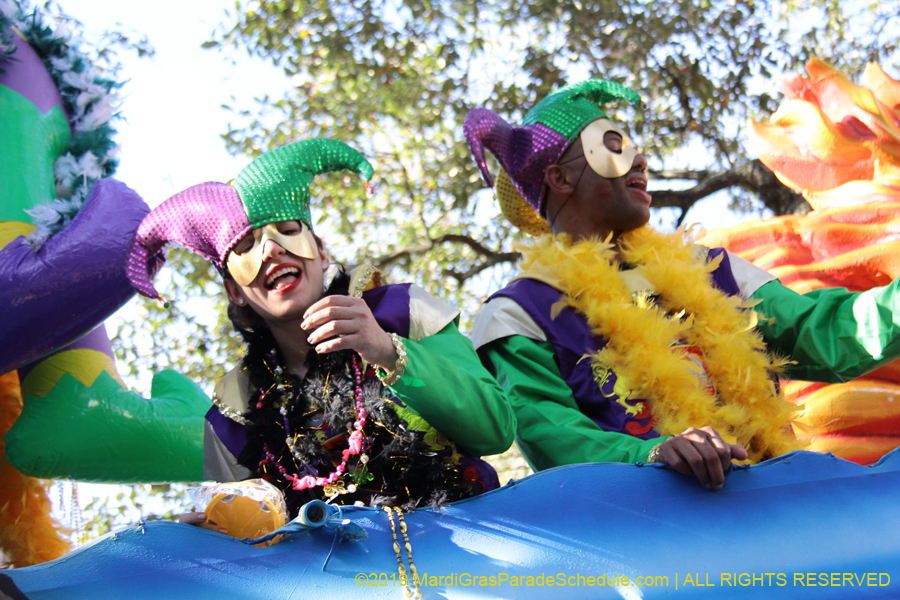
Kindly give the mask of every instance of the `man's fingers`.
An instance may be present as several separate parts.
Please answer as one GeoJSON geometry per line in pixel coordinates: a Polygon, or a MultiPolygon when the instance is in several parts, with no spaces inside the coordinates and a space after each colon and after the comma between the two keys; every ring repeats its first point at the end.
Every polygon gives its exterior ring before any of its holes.
{"type": "Polygon", "coordinates": [[[669,467],[686,476],[696,476],[703,484],[708,478],[705,472],[701,475],[696,472],[695,465],[702,464],[703,461],[689,440],[676,436],[666,442],[660,451],[660,456],[669,467]]]}
{"type": "Polygon", "coordinates": [[[709,489],[719,489],[724,485],[725,474],[730,466],[730,462],[733,452],[742,453],[743,447],[733,450],[731,445],[725,443],[715,431],[708,428],[700,429],[691,428],[665,442],[660,450],[660,457],[674,469],[683,474],[696,477],[701,485],[709,489]]]}
{"type": "Polygon", "coordinates": [[[733,444],[735,445],[730,445],[731,457],[736,460],[745,460],[750,456],[746,450],[743,446],[738,444],[733,444]]]}
{"type": "Polygon", "coordinates": [[[729,446],[714,429],[707,427],[705,429],[709,440],[715,450],[720,457],[730,458],[731,454],[730,444],[729,446]]]}
{"type": "Polygon", "coordinates": [[[719,468],[714,473],[711,471],[713,486],[718,490],[724,483],[724,473],[730,469],[731,465],[732,452],[731,445],[724,441],[715,430],[709,427],[709,442],[717,456],[719,463],[719,468]]]}
{"type": "Polygon", "coordinates": [[[724,441],[716,430],[708,426],[701,429],[709,434],[711,442],[714,446],[719,455],[722,466],[723,472],[727,473],[732,466],[731,460],[746,460],[749,456],[745,448],[739,444],[730,444],[724,441]]]}
{"type": "Polygon", "coordinates": [[[715,486],[716,478],[718,474],[721,478],[721,466],[718,460],[718,456],[706,440],[699,442],[693,440],[687,441],[679,450],[687,463],[689,464],[694,475],[704,487],[710,488],[715,486]],[[719,470],[717,475],[716,469],[719,470]]]}
{"type": "Polygon", "coordinates": [[[692,459],[691,466],[695,474],[703,485],[711,489],[718,489],[724,482],[724,468],[721,463],[718,451],[714,444],[713,437],[718,437],[714,430],[707,428],[699,429],[689,428],[682,436],[691,443],[696,455],[691,455],[692,459]]]}

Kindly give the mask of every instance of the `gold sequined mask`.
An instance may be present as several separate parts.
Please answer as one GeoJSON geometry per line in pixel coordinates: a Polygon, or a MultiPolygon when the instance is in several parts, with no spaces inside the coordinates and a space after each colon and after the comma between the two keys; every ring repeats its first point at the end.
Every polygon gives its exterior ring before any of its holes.
{"type": "Polygon", "coordinates": [[[258,274],[263,262],[263,249],[266,241],[271,240],[280,245],[283,249],[300,258],[313,259],[318,255],[318,246],[311,230],[304,223],[297,221],[302,230],[295,232],[281,232],[274,222],[258,228],[252,231],[254,242],[251,247],[239,253],[234,250],[228,253],[227,263],[228,269],[237,284],[243,286],[249,286],[258,274]]]}
{"type": "Polygon", "coordinates": [[[635,158],[638,154],[632,142],[620,127],[608,119],[602,118],[591,122],[580,134],[585,156],[589,165],[593,171],[602,177],[611,179],[623,176],[631,170],[635,158]],[[622,144],[620,153],[612,152],[604,143],[604,135],[611,131],[617,133],[622,136],[622,144]]]}

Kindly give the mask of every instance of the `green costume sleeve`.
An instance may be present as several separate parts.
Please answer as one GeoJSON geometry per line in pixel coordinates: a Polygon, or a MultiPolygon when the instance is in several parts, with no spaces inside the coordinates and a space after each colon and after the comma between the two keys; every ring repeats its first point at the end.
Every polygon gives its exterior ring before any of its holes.
{"type": "Polygon", "coordinates": [[[390,389],[394,395],[428,422],[474,456],[481,456],[502,453],[510,447],[515,435],[515,416],[504,393],[480,362],[469,340],[459,332],[455,323],[451,322],[439,332],[416,342],[404,338],[408,361],[405,372],[390,389]]]}
{"type": "Polygon", "coordinates": [[[755,309],[766,319],[774,319],[770,323],[761,321],[759,327],[770,350],[789,357],[798,364],[788,366],[784,378],[834,383],[849,381],[900,357],[900,301],[897,280],[886,286],[858,293],[852,293],[843,288],[822,289],[800,295],[775,280],[763,285],[750,297],[762,301],[755,309]]]}
{"type": "Polygon", "coordinates": [[[555,360],[555,352],[550,344],[518,335],[498,339],[479,348],[479,355],[508,396],[518,423],[517,444],[535,471],[568,464],[591,462],[622,462],[631,463],[645,461],[653,447],[668,438],[645,440],[621,433],[604,431],[580,411],[569,387],[563,379],[555,360]]]}

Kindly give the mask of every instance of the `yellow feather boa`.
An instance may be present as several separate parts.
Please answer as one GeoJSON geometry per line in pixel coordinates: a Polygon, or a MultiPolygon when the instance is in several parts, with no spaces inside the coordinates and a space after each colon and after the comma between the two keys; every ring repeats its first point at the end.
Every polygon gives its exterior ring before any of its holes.
{"type": "Polygon", "coordinates": [[[753,463],[800,447],[789,426],[797,407],[783,400],[770,377],[787,363],[769,354],[756,327],[756,313],[750,309],[754,303],[723,294],[713,286],[710,274],[720,263],[696,256],[682,234],[663,235],[647,227],[624,234],[619,241],[621,260],[635,267],[628,277],[645,279],[660,298],[650,303],[645,295],[636,297],[616,266],[614,245],[595,240],[573,243],[565,236],[543,236],[518,248],[522,254],[522,276],[543,280],[565,293],[556,310],[568,305],[585,316],[592,331],[609,341],[603,349],[590,357],[595,367],[612,370],[636,398],[648,399],[654,428],[663,435],[675,435],[691,427],[711,426],[745,446],[753,463]],[[685,358],[686,345],[700,347],[705,355],[708,375],[718,394],[710,394],[703,385],[695,364],[685,358]]]}

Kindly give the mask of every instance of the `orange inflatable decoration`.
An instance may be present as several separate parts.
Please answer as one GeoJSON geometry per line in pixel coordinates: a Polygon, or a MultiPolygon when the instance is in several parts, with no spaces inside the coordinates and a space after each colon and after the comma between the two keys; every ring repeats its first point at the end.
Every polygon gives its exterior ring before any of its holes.
{"type": "MultiPolygon", "coordinates": [[[[5,458],[3,438],[22,410],[22,399],[17,372],[0,375],[0,509],[5,517],[0,520],[0,558],[5,558],[3,566],[24,567],[38,564],[60,557],[72,549],[65,532],[50,515],[50,502],[47,494],[49,483],[23,475],[14,469],[5,458]]],[[[6,597],[0,591],[0,598],[6,597]]]]}
{"type": "MultiPolygon", "coordinates": [[[[808,79],[799,75],[785,81],[786,101],[767,123],[751,122],[750,143],[761,160],[788,186],[802,193],[814,210],[807,215],[778,217],[711,232],[701,242],[708,246],[722,246],[767,270],[797,292],[804,293],[824,287],[843,287],[855,292],[886,284],[900,275],[900,83],[886,75],[878,65],[868,64],[860,86],[821,60],[811,59],[807,64],[808,79]]],[[[810,440],[812,448],[864,464],[875,462],[886,452],[900,445],[900,365],[893,363],[853,382],[836,385],[784,382],[786,396],[804,407],[797,420],[809,426],[797,435],[810,440]]]]}

